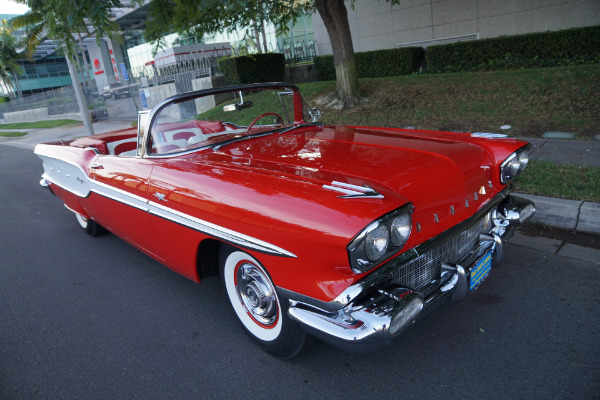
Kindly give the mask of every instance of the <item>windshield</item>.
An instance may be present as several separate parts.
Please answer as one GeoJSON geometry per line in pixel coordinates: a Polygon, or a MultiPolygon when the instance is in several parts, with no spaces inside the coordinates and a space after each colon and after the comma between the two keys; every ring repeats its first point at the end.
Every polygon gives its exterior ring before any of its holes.
{"type": "Polygon", "coordinates": [[[195,97],[181,101],[173,102],[162,108],[153,120],[150,132],[150,142],[148,146],[148,154],[153,155],[167,154],[207,146],[213,146],[230,141],[283,130],[311,120],[306,107],[299,93],[291,88],[274,88],[241,91],[237,90],[221,94],[195,97]]]}

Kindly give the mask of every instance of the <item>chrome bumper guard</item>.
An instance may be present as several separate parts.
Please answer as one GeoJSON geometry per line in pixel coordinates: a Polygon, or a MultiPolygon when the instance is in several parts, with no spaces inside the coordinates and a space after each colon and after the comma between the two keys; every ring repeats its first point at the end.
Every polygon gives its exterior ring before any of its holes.
{"type": "Polygon", "coordinates": [[[55,194],[52,190],[50,186],[50,184],[51,182],[44,178],[42,178],[39,183],[41,187],[48,189],[54,196],[55,194]]]}
{"type": "Polygon", "coordinates": [[[534,203],[525,199],[508,196],[501,201],[491,212],[493,228],[489,233],[482,233],[479,238],[479,243],[457,263],[453,264],[442,263],[442,275],[430,282],[428,287],[436,287],[435,291],[425,298],[419,291],[405,287],[388,287],[384,284],[374,285],[363,289],[361,293],[344,306],[336,310],[327,311],[302,301],[290,300],[289,315],[295,320],[309,333],[347,352],[361,353],[373,351],[388,344],[398,335],[437,306],[446,302],[458,302],[464,300],[471,293],[470,284],[471,271],[482,257],[491,252],[493,268],[499,266],[503,259],[503,242],[511,237],[515,227],[526,221],[535,211],[534,203]]]}

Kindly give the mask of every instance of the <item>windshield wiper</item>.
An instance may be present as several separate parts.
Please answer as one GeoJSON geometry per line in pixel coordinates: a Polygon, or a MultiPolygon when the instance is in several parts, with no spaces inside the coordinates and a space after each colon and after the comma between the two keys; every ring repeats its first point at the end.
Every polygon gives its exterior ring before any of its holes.
{"type": "Polygon", "coordinates": [[[271,130],[260,132],[253,134],[234,138],[226,140],[222,142],[210,146],[213,151],[218,151],[221,147],[237,142],[269,135],[276,133],[280,134],[288,132],[299,128],[313,126],[318,126],[323,127],[323,122],[311,122],[292,126],[287,128],[279,128],[271,130]]]}

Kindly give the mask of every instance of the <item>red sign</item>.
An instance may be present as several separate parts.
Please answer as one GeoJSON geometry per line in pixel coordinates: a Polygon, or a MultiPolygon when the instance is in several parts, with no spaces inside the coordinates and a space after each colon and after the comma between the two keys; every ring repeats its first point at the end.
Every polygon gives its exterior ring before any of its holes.
{"type": "Polygon", "coordinates": [[[94,73],[95,75],[99,75],[105,72],[102,70],[101,69],[100,61],[98,59],[94,59],[94,67],[95,71],[94,73]]]}

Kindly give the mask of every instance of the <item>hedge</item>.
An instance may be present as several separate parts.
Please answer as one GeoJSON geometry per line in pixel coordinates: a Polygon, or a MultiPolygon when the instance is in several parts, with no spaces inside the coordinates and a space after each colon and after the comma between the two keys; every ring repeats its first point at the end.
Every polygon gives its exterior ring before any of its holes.
{"type": "MultiPolygon", "coordinates": [[[[370,78],[411,74],[412,73],[418,71],[424,60],[424,50],[419,47],[409,47],[403,48],[380,50],[355,53],[356,68],[359,78],[370,78]]],[[[318,73],[319,80],[336,80],[334,61],[331,55],[315,57],[314,63],[318,73]]]]}
{"type": "Polygon", "coordinates": [[[243,56],[225,58],[218,60],[219,68],[223,74],[227,84],[242,84],[260,82],[283,82],[285,74],[285,68],[284,55],[279,53],[267,53],[265,54],[258,54],[243,56]]]}
{"type": "Polygon", "coordinates": [[[449,44],[428,47],[426,52],[427,72],[457,72],[475,70],[489,70],[531,67],[545,67],[594,62],[600,62],[600,26],[589,27],[510,36],[449,44]]]}

